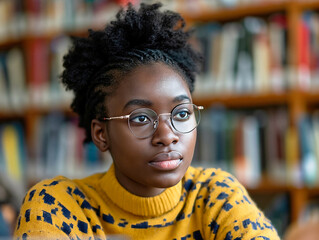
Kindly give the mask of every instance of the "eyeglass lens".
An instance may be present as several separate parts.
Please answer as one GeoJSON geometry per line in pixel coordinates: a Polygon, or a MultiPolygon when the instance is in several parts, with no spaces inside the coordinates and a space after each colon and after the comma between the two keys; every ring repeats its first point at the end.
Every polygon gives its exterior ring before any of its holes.
{"type": "MultiPolygon", "coordinates": [[[[152,135],[155,131],[157,127],[159,119],[158,119],[161,114],[157,115],[157,113],[151,109],[145,108],[141,108],[143,109],[138,109],[132,112],[128,120],[129,127],[132,132],[136,137],[141,138],[146,138],[152,135]]],[[[200,120],[200,112],[197,106],[193,104],[187,104],[182,104],[178,105],[172,110],[170,118],[171,124],[175,130],[181,133],[188,133],[196,128],[200,120]]]]}

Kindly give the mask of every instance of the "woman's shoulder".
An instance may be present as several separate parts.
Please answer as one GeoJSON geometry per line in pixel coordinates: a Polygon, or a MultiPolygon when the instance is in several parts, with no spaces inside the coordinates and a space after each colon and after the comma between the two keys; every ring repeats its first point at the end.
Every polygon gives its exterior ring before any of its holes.
{"type": "Polygon", "coordinates": [[[41,180],[29,189],[23,200],[22,205],[26,205],[30,207],[43,206],[52,206],[58,203],[67,202],[72,198],[74,194],[81,195],[80,190],[77,184],[72,180],[66,177],[62,176],[58,176],[53,178],[41,180]]]}
{"type": "Polygon", "coordinates": [[[56,176],[56,177],[40,180],[39,182],[34,185],[29,189],[29,193],[32,193],[32,195],[36,192],[48,192],[46,191],[54,192],[58,191],[58,192],[69,189],[69,192],[71,187],[75,187],[77,185],[75,181],[71,179],[64,176],[56,176]]]}
{"type": "Polygon", "coordinates": [[[94,183],[98,181],[100,174],[95,174],[86,178],[78,179],[71,179],[64,176],[57,176],[53,178],[42,180],[37,183],[32,187],[28,191],[23,200],[22,205],[37,206],[43,206],[66,205],[71,205],[75,206],[82,202],[86,197],[86,189],[92,189],[94,192],[94,183]]]}

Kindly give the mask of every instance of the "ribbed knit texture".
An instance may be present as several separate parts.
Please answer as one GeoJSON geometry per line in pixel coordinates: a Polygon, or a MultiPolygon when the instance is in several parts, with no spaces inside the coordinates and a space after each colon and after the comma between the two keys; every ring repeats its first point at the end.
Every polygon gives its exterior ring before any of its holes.
{"type": "Polygon", "coordinates": [[[215,169],[204,169],[190,167],[182,180],[176,185],[153,197],[139,197],[130,193],[119,184],[115,176],[114,167],[112,165],[108,172],[96,174],[84,179],[72,180],[60,176],[53,179],[43,181],[34,186],[27,194],[22,205],[15,232],[15,239],[110,239],[115,234],[122,234],[130,239],[147,240],[207,239],[230,240],[251,239],[275,240],[279,238],[275,230],[269,221],[257,207],[248,195],[246,191],[233,176],[223,171],[215,169]]]}
{"type": "Polygon", "coordinates": [[[143,198],[132,194],[124,189],[115,178],[114,165],[112,165],[109,170],[102,179],[100,186],[101,191],[102,191],[120,208],[135,215],[138,215],[148,217],[152,217],[161,215],[167,212],[176,206],[182,193],[182,186],[181,182],[174,186],[165,190],[162,194],[154,197],[147,197],[143,198]]]}

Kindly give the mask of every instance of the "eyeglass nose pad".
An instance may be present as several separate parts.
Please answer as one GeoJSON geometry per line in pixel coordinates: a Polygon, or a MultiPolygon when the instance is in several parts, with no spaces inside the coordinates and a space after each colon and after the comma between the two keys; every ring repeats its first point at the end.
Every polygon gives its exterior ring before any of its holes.
{"type": "Polygon", "coordinates": [[[154,121],[153,124],[153,129],[156,129],[158,127],[159,121],[158,119],[154,121]]]}

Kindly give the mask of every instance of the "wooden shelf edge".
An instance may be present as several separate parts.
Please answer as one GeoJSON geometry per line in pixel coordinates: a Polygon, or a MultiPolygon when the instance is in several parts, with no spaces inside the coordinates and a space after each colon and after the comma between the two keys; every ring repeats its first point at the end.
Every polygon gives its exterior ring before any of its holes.
{"type": "Polygon", "coordinates": [[[288,99],[289,93],[286,92],[282,93],[264,93],[258,94],[254,93],[246,94],[228,94],[221,96],[205,96],[201,97],[194,95],[194,103],[207,107],[211,106],[215,104],[221,104],[227,107],[254,107],[274,105],[284,105],[288,103],[288,99]]]}
{"type": "MultiPolygon", "coordinates": [[[[279,93],[258,93],[236,94],[231,93],[222,95],[214,95],[213,93],[210,95],[202,95],[196,94],[192,97],[195,104],[203,106],[207,108],[211,106],[220,104],[226,107],[234,108],[257,107],[288,105],[293,98],[297,95],[300,95],[303,100],[308,104],[319,104],[319,91],[306,92],[297,90],[291,90],[291,91],[279,93]]],[[[19,112],[9,111],[0,111],[0,119],[11,118],[19,117],[20,118],[27,114],[34,114],[38,115],[45,114],[52,112],[61,112],[65,113],[69,115],[75,115],[70,108],[68,104],[67,106],[45,107],[28,107],[19,112]]]]}
{"type": "Polygon", "coordinates": [[[209,95],[199,96],[199,94],[193,95],[194,103],[198,105],[202,105],[205,107],[209,107],[216,104],[221,104],[225,106],[234,108],[239,107],[257,107],[277,105],[286,105],[290,103],[290,101],[298,95],[300,97],[304,100],[306,104],[319,104],[319,89],[314,91],[305,91],[294,89],[286,92],[278,93],[256,93],[240,94],[232,93],[221,95],[214,96],[214,94],[209,95]]]}
{"type": "Polygon", "coordinates": [[[0,50],[2,49],[6,49],[12,47],[23,44],[24,43],[30,41],[38,40],[49,41],[58,37],[63,36],[68,36],[83,37],[88,35],[88,29],[84,29],[80,30],[76,30],[72,31],[67,30],[53,31],[45,33],[38,34],[34,33],[29,33],[24,35],[20,37],[14,38],[5,39],[1,41],[0,42],[0,50]]]}
{"type": "Polygon", "coordinates": [[[6,39],[2,41],[0,41],[0,50],[5,49],[11,48],[12,47],[16,47],[17,45],[21,45],[23,42],[22,38],[12,38],[10,39],[6,39]]]}
{"type": "Polygon", "coordinates": [[[70,108],[69,106],[59,106],[55,107],[42,107],[44,108],[38,107],[29,107],[24,109],[20,111],[1,111],[0,109],[0,119],[8,119],[23,118],[27,116],[28,115],[43,115],[48,114],[54,112],[61,112],[68,116],[76,116],[70,108]]]}
{"type": "Polygon", "coordinates": [[[283,183],[279,184],[274,182],[264,181],[266,182],[261,182],[258,186],[254,187],[245,186],[248,192],[256,194],[261,193],[282,193],[284,192],[292,194],[292,193],[299,192],[303,191],[308,193],[310,195],[319,195],[319,186],[317,185],[316,185],[312,187],[302,186],[300,187],[289,184],[285,184],[283,183]]]}
{"type": "Polygon", "coordinates": [[[265,0],[260,2],[254,3],[244,4],[233,7],[227,7],[219,9],[203,9],[194,13],[188,12],[182,12],[182,16],[189,22],[202,22],[219,21],[223,22],[241,18],[248,16],[258,16],[267,15],[278,12],[288,12],[292,6],[296,7],[300,12],[307,10],[319,9],[319,0],[293,0],[269,1],[265,0]]]}
{"type": "Polygon", "coordinates": [[[309,92],[304,92],[300,93],[302,94],[302,96],[308,104],[312,104],[317,103],[319,104],[319,91],[313,91],[309,92]]]}
{"type": "Polygon", "coordinates": [[[298,8],[300,11],[311,10],[316,10],[314,9],[318,10],[319,8],[319,1],[317,0],[305,0],[303,1],[298,1],[298,8]]]}
{"type": "Polygon", "coordinates": [[[245,5],[245,4],[233,7],[226,8],[213,10],[207,9],[202,9],[202,11],[196,12],[193,14],[189,12],[182,12],[182,16],[186,19],[186,21],[194,22],[223,21],[229,21],[235,19],[242,18],[246,16],[255,16],[266,15],[277,12],[287,11],[292,1],[280,0],[282,1],[267,1],[256,3],[252,3],[245,5]]]}

